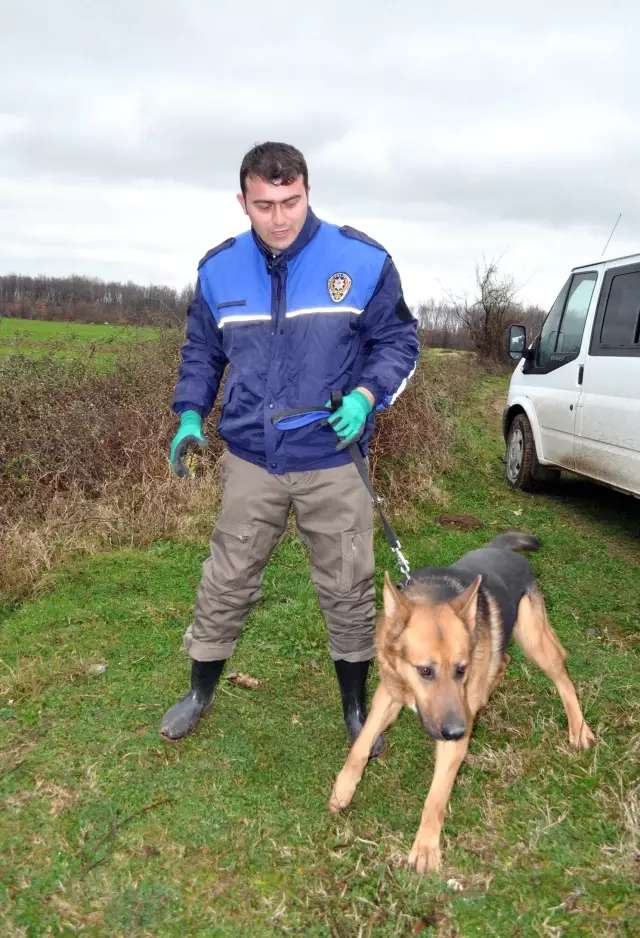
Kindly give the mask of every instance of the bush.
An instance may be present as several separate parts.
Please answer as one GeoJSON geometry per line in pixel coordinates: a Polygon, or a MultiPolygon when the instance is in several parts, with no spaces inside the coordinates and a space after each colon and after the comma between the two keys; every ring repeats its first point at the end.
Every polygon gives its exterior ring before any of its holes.
{"type": "MultiPolygon", "coordinates": [[[[33,588],[52,565],[79,552],[93,552],[120,545],[145,545],[161,537],[206,538],[213,522],[217,497],[217,464],[224,445],[216,433],[217,409],[210,415],[206,429],[211,446],[194,478],[178,481],[171,472],[167,457],[177,421],[170,408],[183,334],[177,330],[165,330],[156,341],[130,343],[117,349],[115,371],[97,374],[87,355],[70,361],[50,357],[35,359],[13,354],[0,367],[0,485],[0,589],[6,597],[19,597],[33,588]]],[[[443,501],[433,481],[448,463],[451,434],[443,403],[453,376],[459,382],[471,367],[470,356],[456,357],[456,362],[430,355],[393,407],[380,416],[370,455],[371,470],[378,493],[397,510],[420,498],[443,501]]]]}
{"type": "Polygon", "coordinates": [[[175,427],[175,418],[169,411],[181,336],[177,331],[167,331],[154,341],[117,347],[115,372],[97,373],[85,356],[67,362],[52,356],[36,359],[16,355],[9,357],[0,370],[0,396],[4,403],[0,417],[0,525],[15,521],[17,517],[42,520],[48,516],[51,502],[74,492],[89,500],[101,497],[107,487],[127,491],[137,484],[167,477],[167,446],[175,427]]]}

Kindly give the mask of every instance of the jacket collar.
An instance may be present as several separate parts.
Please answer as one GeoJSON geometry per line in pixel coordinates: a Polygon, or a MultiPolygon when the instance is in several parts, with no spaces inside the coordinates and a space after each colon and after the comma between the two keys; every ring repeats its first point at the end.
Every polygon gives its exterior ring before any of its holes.
{"type": "Polygon", "coordinates": [[[284,264],[290,260],[306,247],[316,234],[320,226],[320,221],[309,206],[305,221],[303,226],[295,240],[291,245],[279,254],[274,256],[270,248],[265,245],[252,227],[252,233],[255,243],[268,262],[275,264],[284,264]]]}

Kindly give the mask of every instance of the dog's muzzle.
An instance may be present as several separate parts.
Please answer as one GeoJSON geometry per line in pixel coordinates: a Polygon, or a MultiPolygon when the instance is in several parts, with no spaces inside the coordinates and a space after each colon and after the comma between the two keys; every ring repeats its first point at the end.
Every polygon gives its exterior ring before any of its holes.
{"type": "Polygon", "coordinates": [[[430,737],[436,741],[456,741],[464,737],[466,730],[466,724],[463,718],[455,714],[451,714],[446,717],[438,727],[422,714],[418,707],[417,712],[424,730],[430,737]]]}

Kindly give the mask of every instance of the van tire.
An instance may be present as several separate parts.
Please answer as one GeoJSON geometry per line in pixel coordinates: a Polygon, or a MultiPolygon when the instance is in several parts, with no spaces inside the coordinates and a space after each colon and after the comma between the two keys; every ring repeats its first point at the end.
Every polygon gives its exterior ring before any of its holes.
{"type": "Polygon", "coordinates": [[[540,489],[543,484],[557,480],[560,474],[558,470],[540,465],[537,454],[530,422],[525,414],[521,413],[516,415],[510,427],[506,445],[505,474],[507,481],[512,487],[525,491],[535,491],[540,489]]]}

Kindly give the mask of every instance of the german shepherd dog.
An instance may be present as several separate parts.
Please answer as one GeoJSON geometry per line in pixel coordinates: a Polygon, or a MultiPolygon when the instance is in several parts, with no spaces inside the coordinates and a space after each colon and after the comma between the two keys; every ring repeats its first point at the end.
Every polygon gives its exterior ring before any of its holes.
{"type": "Polygon", "coordinates": [[[405,589],[399,592],[386,572],[383,595],[383,610],[378,621],[377,650],[381,681],[374,695],[367,720],[336,779],[329,804],[332,813],[343,811],[350,803],[364,771],[374,741],[396,718],[404,705],[416,711],[426,733],[436,741],[434,775],[408,862],[419,874],[441,868],[440,838],[444,817],[457,772],[466,755],[474,719],[502,679],[511,658],[504,652],[511,634],[526,654],[554,682],[567,714],[570,743],[579,750],[588,749],[596,740],[583,716],[574,687],[564,666],[566,654],[548,621],[544,602],[528,560],[516,552],[539,550],[540,540],[529,534],[510,532],[497,536],[484,548],[469,552],[450,567],[423,568],[413,573],[405,589]]]}

